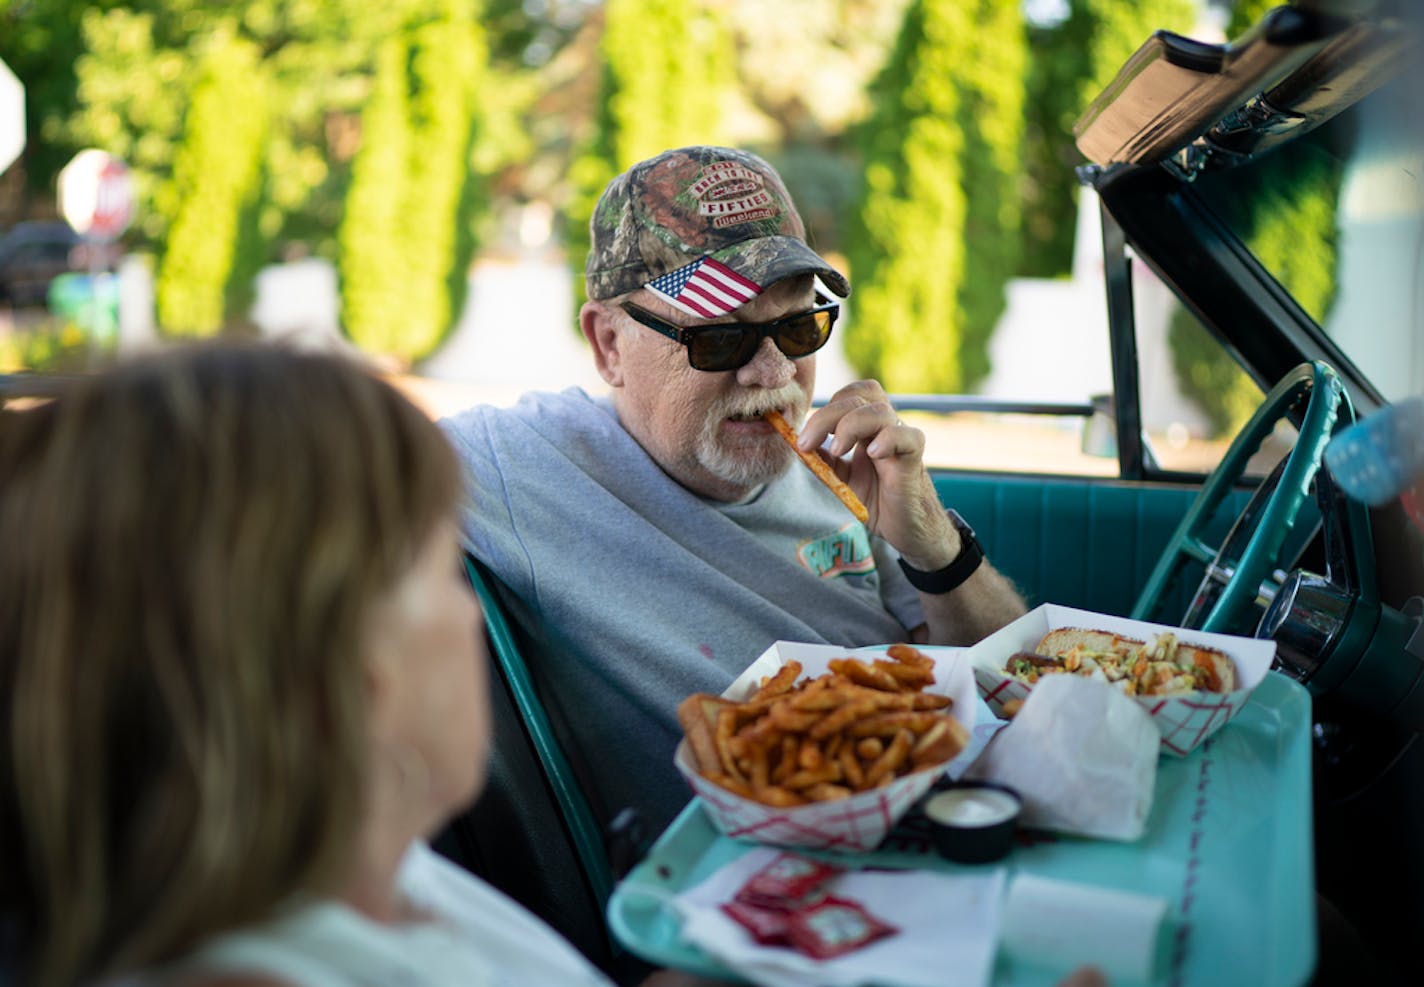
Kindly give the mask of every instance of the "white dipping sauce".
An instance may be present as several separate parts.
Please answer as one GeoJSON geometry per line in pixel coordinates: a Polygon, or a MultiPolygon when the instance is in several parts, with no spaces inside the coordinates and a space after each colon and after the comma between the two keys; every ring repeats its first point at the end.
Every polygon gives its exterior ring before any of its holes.
{"type": "Polygon", "coordinates": [[[1007,793],[991,788],[948,789],[935,795],[925,803],[924,811],[927,816],[940,823],[964,827],[983,827],[997,824],[1013,817],[1019,812],[1020,803],[1007,793]]]}

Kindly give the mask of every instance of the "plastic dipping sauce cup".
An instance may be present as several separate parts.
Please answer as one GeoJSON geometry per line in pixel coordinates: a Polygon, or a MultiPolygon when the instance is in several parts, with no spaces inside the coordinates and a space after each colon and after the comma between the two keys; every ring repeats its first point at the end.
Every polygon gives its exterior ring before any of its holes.
{"type": "Polygon", "coordinates": [[[1000,859],[1011,848],[1014,831],[1021,809],[1021,798],[1011,789],[991,782],[959,782],[933,791],[922,804],[922,811],[932,825],[933,838],[938,852],[946,858],[961,863],[981,863],[1000,859]]]}

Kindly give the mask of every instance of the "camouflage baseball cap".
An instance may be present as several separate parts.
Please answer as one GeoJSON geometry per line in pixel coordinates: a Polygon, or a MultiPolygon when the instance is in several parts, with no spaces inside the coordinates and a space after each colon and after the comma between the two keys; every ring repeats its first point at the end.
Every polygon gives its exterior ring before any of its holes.
{"type": "Polygon", "coordinates": [[[819,275],[826,286],[842,298],[850,293],[848,281],[805,243],[805,228],[780,177],[766,161],[750,152],[715,146],[693,146],[666,151],[631,167],[608,184],[591,219],[592,245],[586,267],[586,288],[589,299],[607,299],[657,282],[675,294],[686,274],[706,260],[733,279],[750,284],[741,303],[761,290],[788,277],[807,273],[819,275]]]}

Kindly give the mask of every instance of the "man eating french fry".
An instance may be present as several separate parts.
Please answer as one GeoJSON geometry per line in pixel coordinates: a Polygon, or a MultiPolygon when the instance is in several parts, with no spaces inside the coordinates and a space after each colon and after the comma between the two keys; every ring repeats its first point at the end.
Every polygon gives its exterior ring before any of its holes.
{"type": "Polygon", "coordinates": [[[539,649],[539,678],[570,732],[597,812],[637,806],[656,832],[690,796],[673,766],[678,704],[692,693],[718,694],[774,640],[856,646],[897,642],[969,645],[1023,613],[1023,600],[981,553],[968,524],[940,504],[923,459],[924,435],[902,422],[877,381],[852,382],[812,411],[817,350],[828,341],[850,287],[846,278],[808,245],[804,226],[779,175],[760,157],[727,147],[685,147],[640,162],[610,182],[595,210],[580,325],[609,395],[596,398],[578,389],[527,395],[513,408],[476,407],[445,422],[469,472],[472,497],[464,513],[466,545],[498,578],[539,649]]]}

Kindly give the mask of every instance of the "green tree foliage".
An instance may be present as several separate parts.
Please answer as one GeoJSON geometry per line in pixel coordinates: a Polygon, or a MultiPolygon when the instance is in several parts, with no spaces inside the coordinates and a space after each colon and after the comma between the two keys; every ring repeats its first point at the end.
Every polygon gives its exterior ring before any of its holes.
{"type": "Polygon", "coordinates": [[[340,201],[319,195],[333,172],[328,164],[327,131],[332,119],[358,108],[366,90],[364,77],[374,45],[366,39],[390,35],[394,23],[391,12],[409,6],[413,0],[369,7],[354,0],[335,0],[316,6],[253,0],[217,5],[185,0],[151,0],[108,9],[95,5],[83,17],[83,52],[76,61],[77,106],[66,107],[62,139],[72,146],[98,146],[123,158],[134,172],[138,198],[137,223],[129,237],[133,245],[161,252],[178,204],[172,184],[174,156],[182,138],[184,118],[200,73],[198,63],[212,38],[226,31],[251,42],[259,49],[271,119],[265,151],[269,180],[259,216],[264,237],[276,238],[291,224],[316,241],[331,235],[340,201]]]}
{"type": "Polygon", "coordinates": [[[1180,391],[1194,401],[1206,417],[1212,437],[1230,436],[1237,433],[1260,403],[1263,392],[1224,350],[1221,343],[1183,306],[1174,307],[1168,326],[1168,344],[1180,391]]]}
{"type": "Polygon", "coordinates": [[[1068,17],[1056,24],[1035,26],[1030,29],[1031,58],[1029,64],[1024,189],[1024,249],[1020,272],[1028,276],[1049,277],[1066,275],[1071,268],[1077,207],[1077,183],[1074,168],[1084,160],[1074,144],[1072,126],[1135,50],[1158,28],[1192,35],[1200,6],[1195,0],[1070,0],[1068,17]]]}
{"type": "MultiPolygon", "coordinates": [[[[1215,202],[1228,226],[1239,235],[1243,243],[1315,321],[1323,322],[1335,295],[1338,227],[1336,218],[1342,174],[1336,161],[1289,146],[1279,148],[1265,159],[1239,170],[1231,177],[1238,196],[1230,202],[1215,202]]],[[[1217,434],[1228,435],[1238,431],[1260,403],[1261,391],[1217,340],[1213,339],[1184,311],[1170,322],[1168,339],[1174,367],[1184,392],[1201,407],[1217,434]]]]}
{"type": "Polygon", "coordinates": [[[444,337],[459,314],[474,244],[473,229],[477,176],[471,153],[480,118],[478,101],[485,88],[482,70],[488,59],[483,36],[473,18],[453,10],[447,17],[421,25],[386,42],[380,51],[374,91],[363,112],[361,147],[355,159],[345,218],[339,233],[343,323],[352,339],[364,348],[408,365],[431,352],[444,337]]]}
{"type": "MultiPolygon", "coordinates": [[[[266,151],[268,180],[259,218],[262,236],[270,240],[300,240],[328,258],[335,258],[335,231],[342,213],[360,111],[369,93],[376,50],[383,41],[413,26],[441,19],[448,7],[473,20],[478,9],[452,0],[390,0],[374,5],[361,0],[232,0],[219,4],[188,0],[139,0],[123,5],[46,0],[75,18],[82,9],[82,45],[74,65],[76,98],[49,112],[56,122],[46,139],[74,147],[96,145],[125,159],[134,171],[139,197],[138,225],[130,237],[135,246],[160,249],[176,206],[168,185],[184,116],[196,79],[196,60],[209,39],[226,24],[260,49],[271,109],[266,151]]],[[[487,114],[508,113],[512,95],[525,96],[521,86],[490,85],[480,103],[487,114]]],[[[509,152],[516,155],[526,145],[514,140],[509,152]]]]}
{"type": "Polygon", "coordinates": [[[1238,38],[1262,19],[1266,13],[1275,7],[1284,5],[1278,0],[1236,0],[1231,9],[1231,14],[1226,30],[1228,38],[1238,38]]]}
{"type": "Polygon", "coordinates": [[[1003,287],[1015,263],[1019,220],[1016,180],[1020,150],[1025,38],[1017,3],[1010,0],[918,0],[909,7],[895,50],[874,87],[875,110],[859,135],[865,162],[859,232],[848,245],[855,288],[855,319],[848,327],[845,352],[858,371],[877,376],[892,390],[959,390],[973,386],[988,370],[986,341],[1003,306],[1003,287]]]}
{"type": "MultiPolygon", "coordinates": [[[[1313,319],[1322,324],[1334,299],[1336,279],[1339,193],[1343,177],[1335,161],[1309,153],[1308,148],[1284,146],[1232,174],[1233,186],[1239,190],[1233,201],[1216,203],[1229,227],[1313,319]]],[[[1238,431],[1260,403],[1261,391],[1223,347],[1183,311],[1170,322],[1168,338],[1174,367],[1184,392],[1200,406],[1217,434],[1230,435],[1238,431]]],[[[1236,38],[1255,25],[1276,3],[1269,0],[1240,0],[1233,9],[1227,37],[1236,38]]]]}
{"type": "Polygon", "coordinates": [[[568,224],[565,239],[569,260],[576,274],[577,295],[582,298],[582,272],[589,244],[588,224],[596,201],[609,180],[632,164],[669,148],[694,144],[722,144],[728,140],[723,118],[735,80],[735,55],[730,31],[716,0],[606,0],[599,49],[604,69],[599,100],[602,108],[593,131],[571,166],[571,200],[565,212],[568,224]]]}
{"type": "Polygon", "coordinates": [[[153,13],[122,8],[103,10],[96,8],[83,15],[82,30],[85,50],[75,65],[78,104],[67,117],[63,140],[74,147],[93,146],[111,152],[128,163],[134,180],[136,200],[135,223],[127,238],[136,246],[159,252],[180,203],[174,176],[176,150],[182,146],[188,102],[200,76],[200,55],[186,44],[178,48],[164,43],[161,18],[153,13]]]}
{"type": "Polygon", "coordinates": [[[347,332],[358,345],[374,353],[398,353],[404,308],[400,294],[410,278],[405,246],[402,212],[407,200],[409,163],[414,149],[411,128],[408,72],[409,44],[402,34],[385,41],[378,54],[373,90],[361,114],[361,148],[353,164],[344,220],[338,232],[342,320],[347,332]]]}
{"type": "Polygon", "coordinates": [[[423,26],[416,30],[411,75],[414,86],[411,104],[415,154],[411,157],[404,240],[415,276],[407,289],[408,312],[402,328],[406,353],[413,359],[429,354],[446,335],[462,309],[475,242],[473,227],[476,206],[483,203],[478,172],[471,157],[479,116],[479,97],[489,91],[481,72],[488,60],[484,36],[473,19],[454,17],[423,26]]]}
{"type": "Polygon", "coordinates": [[[967,252],[965,278],[958,295],[963,314],[963,334],[960,345],[961,387],[972,391],[989,373],[988,345],[991,335],[1006,306],[1004,289],[1019,263],[1021,247],[1021,201],[1020,197],[1027,46],[1019,4],[1010,0],[981,0],[976,17],[976,52],[961,65],[959,122],[965,142],[962,170],[967,209],[964,233],[967,252]]]}
{"type": "Polygon", "coordinates": [[[173,181],[177,206],[155,280],[158,323],[172,333],[206,335],[217,333],[227,321],[229,296],[240,305],[251,298],[243,289],[255,272],[252,224],[243,220],[255,211],[261,188],[261,165],[267,121],[266,82],[255,45],[225,32],[216,36],[205,53],[186,119],[184,137],[175,160],[173,181]]]}
{"type": "Polygon", "coordinates": [[[52,201],[56,175],[80,147],[65,138],[66,116],[74,105],[78,84],[74,63],[84,48],[81,26],[86,10],[100,11],[114,6],[117,0],[91,0],[86,4],[69,0],[0,0],[0,57],[25,85],[27,145],[22,158],[27,188],[27,198],[37,201],[52,201]]]}

